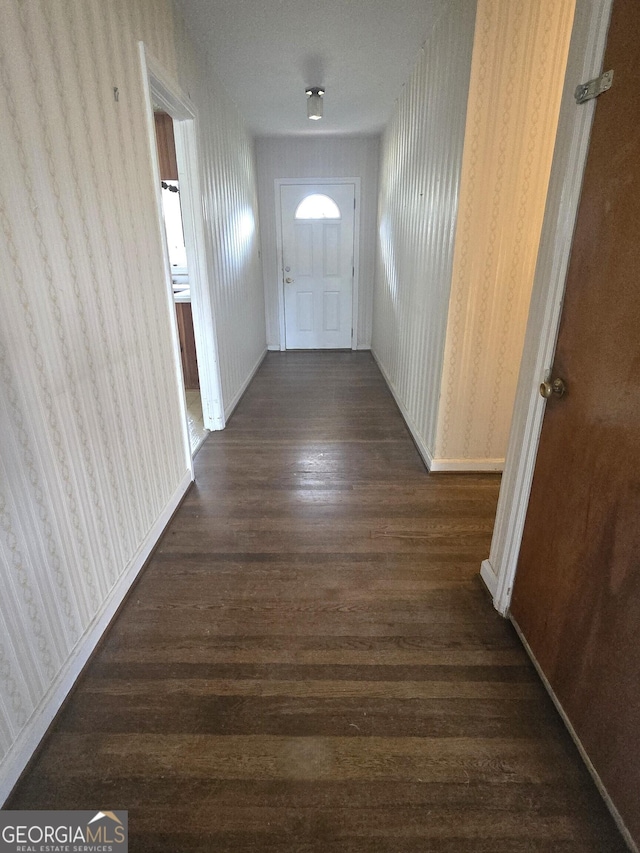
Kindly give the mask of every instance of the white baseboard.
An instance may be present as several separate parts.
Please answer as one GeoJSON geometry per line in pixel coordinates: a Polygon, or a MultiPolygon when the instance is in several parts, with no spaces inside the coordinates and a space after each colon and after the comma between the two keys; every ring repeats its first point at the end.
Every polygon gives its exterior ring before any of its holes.
{"type": "MultiPolygon", "coordinates": [[[[360,351],[371,351],[371,345],[364,343],[365,344],[358,344],[355,348],[355,350],[360,351]]],[[[268,351],[273,351],[278,352],[283,351],[279,345],[268,345],[267,348],[268,351]]]]}
{"type": "Polygon", "coordinates": [[[505,458],[493,459],[494,458],[485,459],[452,459],[434,458],[430,470],[433,472],[449,472],[474,473],[472,472],[485,473],[502,472],[504,468],[505,458]]]}
{"type": "Polygon", "coordinates": [[[610,797],[599,775],[596,770],[555,693],[539,664],[519,626],[513,617],[509,618],[516,631],[544,686],[552,700],[580,754],[604,801],[630,850],[634,853],[639,853],[637,845],[630,834],[621,816],[610,797]]]}
{"type": "Polygon", "coordinates": [[[504,468],[504,458],[494,459],[451,459],[435,458],[424,442],[389,377],[373,349],[371,349],[372,355],[389,388],[411,434],[414,442],[425,464],[431,473],[489,473],[502,472],[504,468]]]}
{"type": "Polygon", "coordinates": [[[497,590],[498,579],[488,558],[481,563],[480,575],[491,596],[494,601],[497,590]]]}
{"type": "Polygon", "coordinates": [[[397,405],[410,432],[417,449],[425,464],[428,470],[432,470],[433,457],[430,451],[427,447],[417,428],[411,418],[388,375],[378,358],[374,350],[372,348],[371,353],[397,405]]]}
{"type": "Polygon", "coordinates": [[[136,553],[117,581],[88,627],[4,759],[0,768],[0,807],[5,802],[41,741],[91,655],[150,555],[192,482],[191,472],[187,470],[174,493],[136,553]]]}
{"type": "Polygon", "coordinates": [[[268,351],[266,346],[255,364],[250,371],[247,377],[230,402],[225,408],[225,420],[227,420],[230,416],[239,402],[256,373],[260,367],[268,351]]]}

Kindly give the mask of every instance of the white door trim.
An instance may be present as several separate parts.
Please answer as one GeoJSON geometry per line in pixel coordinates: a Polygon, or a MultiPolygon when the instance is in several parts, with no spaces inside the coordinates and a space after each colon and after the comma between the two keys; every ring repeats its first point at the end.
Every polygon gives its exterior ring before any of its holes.
{"type": "Polygon", "coordinates": [[[278,178],[274,180],[275,190],[276,246],[276,268],[275,273],[277,277],[278,308],[280,347],[281,352],[286,350],[284,296],[282,245],[283,241],[280,205],[280,187],[288,185],[322,185],[353,184],[355,188],[354,241],[354,270],[352,292],[352,324],[351,349],[356,351],[358,336],[359,273],[360,220],[361,198],[361,177],[337,178],[325,178],[278,178]]]}
{"type": "MultiPolygon", "coordinates": [[[[170,268],[165,239],[153,109],[154,102],[165,110],[174,120],[174,133],[178,173],[182,176],[181,199],[184,232],[191,292],[195,339],[202,403],[204,427],[211,430],[224,429],[225,422],[216,333],[207,264],[198,162],[197,133],[197,111],[191,101],[140,41],[139,47],[146,104],[148,132],[152,163],[155,177],[158,226],[161,232],[165,267],[166,290],[172,319],[172,333],[177,373],[184,398],[184,387],[170,268]]],[[[184,402],[185,436],[189,448],[186,405],[186,398],[184,402]]]]}
{"type": "Polygon", "coordinates": [[[508,612],[528,505],[545,407],[545,403],[538,391],[538,386],[547,376],[553,364],[567,273],[596,101],[578,106],[573,96],[577,85],[601,74],[612,0],[577,0],[543,226],[511,428],[490,554],[481,566],[481,576],[492,594],[495,608],[504,616],[508,612]]]}

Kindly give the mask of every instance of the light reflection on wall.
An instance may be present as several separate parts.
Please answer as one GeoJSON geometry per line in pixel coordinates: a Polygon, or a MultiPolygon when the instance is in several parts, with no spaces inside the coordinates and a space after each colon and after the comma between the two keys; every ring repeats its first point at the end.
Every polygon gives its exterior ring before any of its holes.
{"type": "Polygon", "coordinates": [[[234,219],[232,227],[234,244],[237,249],[237,262],[242,263],[252,248],[253,244],[253,239],[256,229],[254,213],[250,208],[247,207],[238,211],[234,219]]]}
{"type": "Polygon", "coordinates": [[[380,221],[379,231],[380,245],[380,249],[384,273],[384,280],[387,285],[388,291],[394,306],[397,306],[398,298],[398,273],[395,252],[395,245],[391,231],[391,224],[387,216],[383,216],[380,221]]]}

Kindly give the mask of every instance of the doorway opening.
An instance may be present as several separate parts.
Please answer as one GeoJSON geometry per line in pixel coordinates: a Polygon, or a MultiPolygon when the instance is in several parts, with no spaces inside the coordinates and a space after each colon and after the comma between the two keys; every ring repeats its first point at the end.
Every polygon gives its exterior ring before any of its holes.
{"type": "Polygon", "coordinates": [[[193,471],[192,457],[209,430],[223,430],[225,422],[214,313],[209,282],[199,174],[195,106],[139,42],[144,87],[146,96],[149,142],[156,183],[156,194],[159,226],[162,232],[166,274],[166,291],[170,306],[177,381],[182,390],[184,420],[183,439],[188,467],[193,471]]]}
{"type": "Polygon", "coordinates": [[[162,210],[171,275],[180,350],[183,382],[186,400],[188,430],[191,453],[195,455],[209,433],[204,425],[195,337],[188,263],[184,235],[184,226],[180,194],[180,184],[175,147],[175,141],[172,117],[154,104],[154,119],[161,187],[162,210]]]}

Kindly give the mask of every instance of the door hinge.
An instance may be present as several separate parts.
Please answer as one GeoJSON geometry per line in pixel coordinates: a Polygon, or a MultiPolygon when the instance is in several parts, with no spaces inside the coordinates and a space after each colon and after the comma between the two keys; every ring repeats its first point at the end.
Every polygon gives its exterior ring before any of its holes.
{"type": "Polygon", "coordinates": [[[582,104],[597,97],[612,87],[614,71],[610,70],[595,78],[585,83],[578,85],[575,91],[575,99],[577,104],[582,104]]]}

